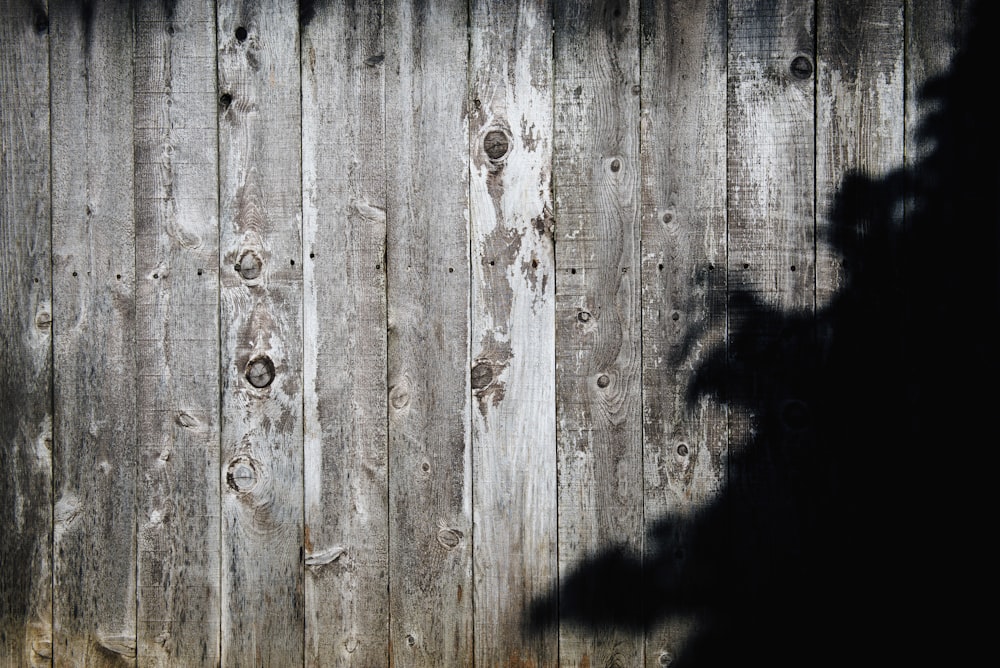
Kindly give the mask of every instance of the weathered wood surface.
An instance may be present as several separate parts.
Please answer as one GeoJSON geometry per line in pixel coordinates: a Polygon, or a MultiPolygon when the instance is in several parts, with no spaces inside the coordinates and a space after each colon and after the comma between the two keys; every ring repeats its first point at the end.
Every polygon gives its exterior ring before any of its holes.
{"type": "Polygon", "coordinates": [[[730,493],[743,502],[733,513],[732,540],[750,555],[762,573],[736,577],[744,589],[735,594],[737,610],[752,611],[757,584],[774,580],[771,574],[789,566],[788,554],[800,548],[786,548],[785,540],[795,542],[802,531],[796,515],[795,500],[786,487],[773,483],[784,477],[795,478],[798,430],[773,427],[789,411],[808,410],[803,396],[775,396],[791,391],[784,379],[770,376],[771,365],[798,365],[786,356],[799,351],[781,345],[801,333],[786,328],[812,318],[815,296],[814,147],[814,11],[812,4],[782,0],[762,6],[750,0],[729,2],[728,49],[727,170],[728,346],[731,351],[727,370],[730,442],[728,474],[730,493]],[[757,451],[751,450],[755,438],[763,432],[769,440],[757,451]],[[777,533],[792,533],[780,543],[772,539],[777,533]],[[774,414],[779,402],[787,409],[779,415],[774,414]]]}
{"type": "Polygon", "coordinates": [[[305,443],[305,609],[307,666],[388,666],[388,502],[386,404],[386,288],[385,278],[386,188],[384,109],[385,53],[381,4],[334,3],[314,15],[302,17],[303,202],[305,307],[303,311],[305,443]]]}
{"type": "MultiPolygon", "coordinates": [[[[558,550],[561,575],[613,545],[630,555],[641,555],[643,540],[640,287],[639,2],[617,2],[557,2],[555,8],[554,152],[556,239],[556,397],[559,486],[558,550]]],[[[570,618],[560,620],[560,661],[571,664],[614,666],[640,665],[644,659],[642,637],[617,630],[611,623],[633,623],[627,618],[607,619],[600,629],[581,632],[570,618]]],[[[588,580],[559,591],[560,605],[577,608],[585,617],[600,606],[598,583],[588,580]]]]}
{"type": "Polygon", "coordinates": [[[555,616],[538,621],[538,629],[526,629],[522,617],[526,604],[545,594],[557,576],[556,549],[557,500],[556,487],[554,292],[555,284],[551,189],[552,159],[552,16],[549,2],[491,0],[471,3],[470,109],[471,317],[472,357],[471,361],[474,521],[474,604],[476,665],[554,666],[558,655],[555,616]]]}
{"type": "MultiPolygon", "coordinates": [[[[687,398],[695,370],[726,344],[726,136],[719,130],[726,125],[726,107],[718,102],[726,97],[726,3],[714,0],[667,3],[650,0],[643,5],[642,28],[642,353],[644,504],[645,525],[644,568],[650,571],[686,568],[687,560],[674,556],[692,553],[692,524],[716,498],[726,479],[727,424],[724,404],[716,397],[687,398]]],[[[647,665],[666,665],[681,654],[692,632],[699,631],[699,615],[678,609],[676,591],[654,587],[644,590],[643,607],[647,618],[645,655],[647,665]]]]}
{"type": "Polygon", "coordinates": [[[45,12],[15,0],[0,2],[0,144],[3,148],[0,170],[0,370],[0,477],[0,666],[49,665],[51,656],[52,554],[52,353],[51,256],[48,23],[45,12]]]}
{"type": "MultiPolygon", "coordinates": [[[[810,380],[830,351],[846,354],[834,331],[852,277],[840,235],[851,221],[877,269],[863,218],[843,220],[853,201],[844,177],[879,188],[903,228],[975,209],[975,198],[924,204],[948,179],[923,165],[950,156],[926,135],[929,118],[960,138],[964,125],[946,112],[956,82],[926,93],[923,84],[951,71],[975,12],[971,1],[541,0],[395,0],[356,2],[258,0],[48,3],[0,0],[0,297],[3,376],[0,380],[0,665],[627,666],[773,655],[780,633],[800,634],[780,650],[833,634],[783,611],[773,631],[761,611],[798,610],[797,556],[827,545],[842,557],[859,543],[809,532],[816,507],[799,505],[795,494],[857,468],[847,454],[812,447],[813,396],[836,397],[810,380]]],[[[900,346],[924,345],[949,333],[946,318],[980,305],[907,293],[900,311],[923,329],[900,346]]],[[[918,285],[972,290],[955,270],[918,285]]],[[[965,421],[937,420],[935,436],[972,435],[965,421]]],[[[929,388],[919,366],[905,370],[905,387],[929,388]]],[[[871,495],[838,500],[866,518],[871,495]]]]}
{"type": "Polygon", "coordinates": [[[219,660],[220,553],[219,484],[220,389],[219,364],[217,101],[215,90],[215,18],[211,6],[186,0],[168,6],[152,3],[136,4],[134,110],[136,244],[136,348],[138,357],[137,562],[138,593],[137,662],[144,666],[216,665],[219,660]]]}
{"type": "Polygon", "coordinates": [[[831,245],[831,217],[845,174],[863,175],[873,178],[883,177],[903,164],[904,110],[903,32],[898,29],[903,22],[903,0],[888,0],[847,2],[828,0],[817,4],[817,54],[816,153],[817,231],[816,307],[825,308],[843,286],[844,258],[831,245]]]}
{"type": "Polygon", "coordinates": [[[123,1],[94,5],[54,4],[49,18],[51,58],[53,338],[54,352],[54,428],[53,483],[54,497],[53,655],[57,663],[69,665],[135,665],[136,650],[136,501],[137,413],[136,282],[159,280],[135,274],[136,232],[134,221],[133,122],[133,16],[131,4],[123,1]]]}
{"type": "Polygon", "coordinates": [[[301,665],[304,654],[303,430],[302,209],[299,38],[298,14],[294,5],[284,2],[240,2],[236,0],[217,6],[220,240],[221,442],[222,525],[221,614],[222,665],[301,665]]]}
{"type": "Polygon", "coordinates": [[[386,136],[387,198],[388,361],[390,663],[399,666],[470,665],[473,661],[472,573],[472,473],[470,355],[470,294],[468,74],[467,2],[456,0],[391,0],[385,3],[386,136]]]}

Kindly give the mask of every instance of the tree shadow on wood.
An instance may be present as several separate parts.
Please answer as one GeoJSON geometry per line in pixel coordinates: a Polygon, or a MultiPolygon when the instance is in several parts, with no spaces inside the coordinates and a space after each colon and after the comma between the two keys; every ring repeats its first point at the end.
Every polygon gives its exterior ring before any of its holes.
{"type": "Polygon", "coordinates": [[[976,656],[989,636],[981,606],[989,606],[986,567],[993,553],[985,514],[992,473],[998,369],[994,328],[1000,314],[998,255],[1000,248],[1000,142],[993,110],[982,97],[993,70],[989,42],[998,12],[995,3],[982,2],[973,8],[966,40],[947,73],[927,83],[920,93],[929,112],[920,126],[920,162],[877,179],[858,174],[847,175],[834,201],[827,244],[843,258],[843,288],[812,317],[783,312],[740,292],[731,293],[729,350],[717,352],[696,370],[688,393],[692,402],[707,395],[727,402],[735,412],[754,412],[754,431],[730,453],[728,482],[718,497],[694,516],[661,518],[649,532],[645,558],[613,546],[564,575],[558,590],[533,604],[527,623],[536,632],[556,618],[583,629],[619,628],[637,634],[666,621],[687,616],[697,620],[685,644],[672,657],[671,666],[831,666],[931,664],[962,665],[976,656]]]}

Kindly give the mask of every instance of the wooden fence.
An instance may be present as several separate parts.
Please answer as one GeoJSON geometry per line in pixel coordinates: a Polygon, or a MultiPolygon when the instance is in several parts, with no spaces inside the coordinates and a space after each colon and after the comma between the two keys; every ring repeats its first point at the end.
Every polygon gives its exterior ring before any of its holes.
{"type": "MultiPolygon", "coordinates": [[[[797,450],[769,451],[766,480],[747,454],[771,428],[763,417],[776,405],[785,446],[810,429],[814,399],[772,386],[790,368],[786,346],[746,383],[738,353],[792,318],[824,342],[823,320],[853,276],[832,224],[849,178],[891,189],[897,175],[933,152],[917,128],[942,103],[922,96],[923,82],[948,74],[974,10],[970,2],[899,0],[381,0],[217,0],[1,0],[0,15],[3,175],[0,241],[2,494],[0,498],[0,665],[355,666],[683,666],[727,643],[695,584],[706,574],[702,538],[724,499],[764,499],[772,512],[726,530],[776,558],[775,573],[796,569],[772,539],[795,533],[797,450]]],[[[763,622],[740,607],[747,630],[764,646],[763,622]]],[[[719,568],[732,574],[745,564],[738,555],[719,568]]],[[[809,554],[804,539],[787,554],[809,554]]]]}

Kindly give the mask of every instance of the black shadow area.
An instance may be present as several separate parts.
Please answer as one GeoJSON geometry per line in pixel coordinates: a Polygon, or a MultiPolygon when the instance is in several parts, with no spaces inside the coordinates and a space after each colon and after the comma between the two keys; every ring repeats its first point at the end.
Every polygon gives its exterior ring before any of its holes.
{"type": "Polygon", "coordinates": [[[727,485],[717,499],[696,516],[660,518],[647,537],[647,559],[612,546],[563,576],[559,591],[533,603],[527,625],[536,632],[557,613],[562,622],[587,629],[619,628],[638,635],[651,625],[687,615],[697,620],[689,639],[672,657],[671,666],[965,666],[990,657],[994,582],[993,451],[998,448],[996,323],[1000,320],[998,116],[986,92],[996,83],[994,46],[998,3],[984,1],[972,8],[970,27],[948,73],[926,83],[919,93],[926,113],[919,134],[920,160],[880,178],[847,174],[833,206],[827,244],[843,258],[844,288],[811,318],[783,312],[740,292],[731,292],[729,350],[716,353],[697,369],[689,392],[692,400],[709,395],[755,415],[756,429],[745,442],[732,444],[727,485]]]}

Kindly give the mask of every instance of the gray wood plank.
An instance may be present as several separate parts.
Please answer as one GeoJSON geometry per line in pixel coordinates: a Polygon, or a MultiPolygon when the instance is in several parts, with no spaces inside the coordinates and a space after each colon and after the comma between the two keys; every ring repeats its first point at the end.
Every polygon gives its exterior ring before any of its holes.
{"type": "Polygon", "coordinates": [[[0,143],[2,150],[0,173],[0,366],[4,371],[0,384],[0,467],[4,477],[0,489],[0,637],[0,666],[38,666],[51,664],[52,608],[52,402],[51,210],[50,181],[48,19],[44,8],[13,0],[0,3],[0,99],[0,143]]]}
{"type": "Polygon", "coordinates": [[[552,154],[552,13],[548,2],[472,2],[470,64],[472,108],[470,123],[472,270],[472,419],[474,491],[475,665],[556,665],[558,648],[555,617],[534,621],[539,628],[526,628],[527,603],[543,596],[557,579],[557,517],[554,361],[555,357],[554,258],[551,192],[552,154]]]}
{"type": "Polygon", "coordinates": [[[905,122],[906,134],[906,165],[911,168],[927,158],[934,148],[933,143],[920,141],[919,132],[922,123],[938,109],[938,101],[923,95],[924,87],[933,79],[946,73],[961,45],[961,40],[976,2],[972,0],[906,0],[905,13],[907,25],[905,64],[906,70],[905,122]]]}
{"type": "Polygon", "coordinates": [[[617,605],[610,597],[618,584],[589,574],[607,559],[641,563],[643,530],[642,487],[640,276],[639,33],[639,1],[624,2],[557,2],[555,6],[554,163],[556,234],[556,396],[558,451],[560,610],[560,663],[631,666],[643,664],[643,636],[634,626],[641,617],[641,600],[617,605]]]}
{"type": "Polygon", "coordinates": [[[221,426],[222,536],[222,665],[297,665],[303,663],[304,614],[303,591],[302,250],[300,81],[298,12],[294,3],[221,1],[217,8],[219,121],[222,414],[221,426]]]}
{"type": "Polygon", "coordinates": [[[799,507],[806,466],[814,452],[807,420],[811,410],[808,377],[815,364],[813,345],[815,289],[815,141],[814,4],[781,0],[772,3],[738,0],[728,4],[728,165],[727,170],[728,326],[726,355],[719,355],[700,373],[703,390],[723,393],[729,404],[730,445],[726,498],[712,524],[703,526],[707,538],[725,539],[721,568],[710,574],[717,589],[715,643],[709,636],[699,649],[703,660],[748,656],[758,663],[772,646],[775,665],[785,665],[808,641],[803,637],[805,617],[792,612],[805,589],[792,585],[805,565],[799,558],[808,552],[809,507],[799,507]],[[770,632],[769,618],[794,629],[783,645],[784,633],[770,632]]]}
{"type": "Polygon", "coordinates": [[[701,538],[694,526],[718,501],[726,480],[727,426],[725,406],[720,397],[687,397],[697,369],[726,346],[726,107],[719,102],[726,97],[726,3],[719,0],[694,0],[666,3],[650,0],[642,6],[642,290],[644,493],[646,536],[644,554],[646,665],[660,666],[684,656],[685,649],[704,629],[703,615],[683,608],[681,587],[659,587],[656,583],[692,581],[692,571],[699,567],[696,542],[701,538]],[[674,558],[678,554],[692,554],[694,561],[674,558]]]}
{"type": "Polygon", "coordinates": [[[134,114],[136,240],[141,252],[136,254],[136,353],[138,360],[138,441],[137,662],[144,666],[217,665],[219,661],[220,603],[219,362],[217,104],[214,80],[215,58],[215,17],[212,5],[189,0],[172,3],[136,3],[134,94],[142,99],[134,114]]]}
{"type": "Polygon", "coordinates": [[[384,46],[381,2],[318,4],[302,32],[304,249],[305,306],[303,316],[304,341],[305,463],[305,578],[306,664],[320,666],[381,666],[389,664],[388,537],[387,488],[385,215],[386,199],[384,124],[384,46]]]}
{"type": "Polygon", "coordinates": [[[848,2],[828,0],[817,3],[817,119],[816,124],[817,251],[816,296],[818,309],[828,305],[845,282],[843,258],[831,242],[830,217],[846,176],[882,177],[902,165],[904,129],[903,0],[889,0],[848,2]]]}
{"type": "Polygon", "coordinates": [[[54,453],[54,617],[53,662],[59,665],[134,665],[136,653],[135,504],[136,472],[136,397],[135,302],[136,280],[154,280],[135,276],[135,232],[133,198],[133,14],[129,1],[92,4],[53,3],[51,14],[51,84],[53,231],[54,453]]]}
{"type": "Polygon", "coordinates": [[[388,328],[388,387],[391,665],[422,666],[468,665],[473,663],[472,572],[472,449],[470,441],[469,289],[469,194],[467,84],[468,21],[467,2],[456,0],[386,1],[386,109],[388,328]]]}

